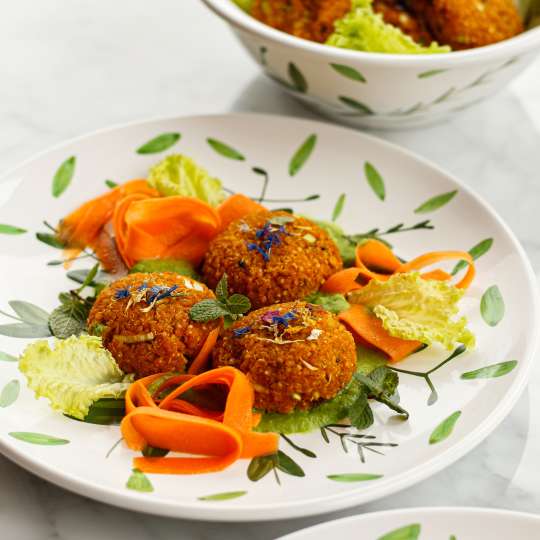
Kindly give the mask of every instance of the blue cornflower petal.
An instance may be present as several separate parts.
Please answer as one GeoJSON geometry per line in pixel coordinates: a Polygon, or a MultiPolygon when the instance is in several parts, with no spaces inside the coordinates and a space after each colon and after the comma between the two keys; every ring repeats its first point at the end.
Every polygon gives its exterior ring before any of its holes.
{"type": "Polygon", "coordinates": [[[131,294],[129,288],[130,287],[116,290],[115,295],[115,299],[122,299],[130,297],[131,294]]]}
{"type": "Polygon", "coordinates": [[[233,333],[235,337],[240,337],[250,332],[250,331],[252,327],[250,326],[247,326],[239,328],[233,330],[233,333]]]}

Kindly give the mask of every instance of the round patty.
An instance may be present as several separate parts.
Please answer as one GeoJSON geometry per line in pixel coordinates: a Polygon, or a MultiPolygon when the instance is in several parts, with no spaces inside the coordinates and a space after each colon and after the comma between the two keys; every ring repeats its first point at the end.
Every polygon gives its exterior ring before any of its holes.
{"type": "Polygon", "coordinates": [[[214,294],[203,284],[175,273],[165,272],[163,273],[135,273],[114,282],[99,294],[91,311],[87,322],[90,332],[101,335],[104,346],[110,351],[122,370],[127,373],[134,373],[138,377],[169,371],[184,371],[187,363],[197,355],[210,331],[221,324],[221,320],[204,323],[195,323],[189,317],[189,310],[195,303],[208,298],[214,298],[214,294]]]}
{"type": "Polygon", "coordinates": [[[226,331],[213,352],[213,367],[233,366],[246,374],[254,386],[255,394],[255,407],[270,412],[288,413],[296,409],[306,410],[321,401],[331,399],[349,383],[356,369],[356,351],[353,337],[343,326],[334,315],[317,306],[301,302],[292,302],[270,306],[251,313],[235,323],[226,331]]]}
{"type": "Polygon", "coordinates": [[[337,247],[324,230],[306,218],[294,216],[285,212],[256,212],[230,224],[220,235],[213,240],[206,255],[203,267],[203,278],[210,288],[214,288],[223,275],[227,273],[230,291],[248,296],[254,309],[276,303],[302,299],[319,288],[329,276],[342,269],[342,261],[337,247]]]}

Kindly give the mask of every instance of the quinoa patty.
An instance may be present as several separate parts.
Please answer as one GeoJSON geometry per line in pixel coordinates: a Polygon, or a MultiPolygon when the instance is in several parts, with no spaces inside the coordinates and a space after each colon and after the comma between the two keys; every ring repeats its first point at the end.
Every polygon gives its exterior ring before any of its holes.
{"type": "Polygon", "coordinates": [[[210,288],[214,288],[225,272],[228,277],[230,291],[248,296],[254,309],[276,303],[302,299],[319,288],[329,276],[342,269],[342,261],[337,247],[324,230],[306,218],[294,216],[285,212],[256,212],[232,223],[217,237],[213,240],[206,255],[203,267],[203,278],[210,288]]]}
{"type": "Polygon", "coordinates": [[[356,367],[356,351],[353,337],[343,326],[335,316],[318,306],[299,301],[275,305],[255,311],[236,322],[226,331],[213,352],[213,367],[233,366],[246,374],[254,386],[255,394],[255,407],[270,412],[288,413],[296,409],[306,410],[323,400],[331,399],[350,382],[356,367]]]}
{"type": "Polygon", "coordinates": [[[91,333],[99,330],[105,347],[110,351],[122,370],[127,373],[134,373],[139,377],[167,371],[184,371],[186,364],[197,355],[210,331],[221,324],[221,320],[204,323],[195,323],[189,317],[189,309],[196,303],[207,298],[214,298],[214,294],[204,285],[191,279],[172,272],[146,274],[135,273],[114,282],[100,293],[89,315],[87,323],[91,333]]]}

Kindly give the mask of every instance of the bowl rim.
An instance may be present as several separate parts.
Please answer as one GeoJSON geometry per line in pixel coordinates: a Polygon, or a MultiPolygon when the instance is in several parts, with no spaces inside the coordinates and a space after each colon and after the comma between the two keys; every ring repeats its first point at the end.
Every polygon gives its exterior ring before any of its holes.
{"type": "Polygon", "coordinates": [[[536,47],[540,50],[540,26],[526,31],[514,37],[491,45],[460,51],[454,51],[450,54],[405,54],[365,52],[334,47],[300,38],[275,29],[259,21],[245,12],[232,0],[202,0],[209,8],[236,28],[252,34],[283,45],[298,49],[305,53],[312,53],[330,59],[338,59],[368,63],[403,67],[411,65],[434,65],[443,67],[497,59],[533,51],[536,47]]]}

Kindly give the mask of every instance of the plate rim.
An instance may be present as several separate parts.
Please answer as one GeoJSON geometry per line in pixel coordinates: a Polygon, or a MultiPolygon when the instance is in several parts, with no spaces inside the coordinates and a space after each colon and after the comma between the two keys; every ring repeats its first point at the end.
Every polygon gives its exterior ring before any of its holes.
{"type": "Polygon", "coordinates": [[[423,506],[421,507],[414,507],[400,508],[364,513],[319,523],[293,532],[277,538],[276,540],[302,540],[304,534],[315,532],[320,529],[330,528],[337,524],[352,522],[361,522],[365,519],[376,517],[383,519],[387,517],[398,516],[406,517],[410,514],[415,515],[423,514],[426,518],[430,514],[446,514],[450,517],[453,514],[463,514],[487,516],[502,516],[536,521],[540,527],[540,515],[532,513],[501,508],[452,506],[423,506]]]}
{"type": "Polygon", "coordinates": [[[428,461],[393,478],[380,480],[371,489],[368,497],[363,496],[361,487],[340,493],[296,501],[285,501],[279,504],[255,504],[239,506],[232,503],[220,503],[219,507],[204,504],[198,501],[180,503],[161,499],[155,493],[152,497],[130,491],[105,487],[77,476],[61,474],[57,469],[26,454],[15,446],[9,445],[0,438],[0,453],[30,472],[56,485],[86,497],[115,506],[149,514],[209,521],[245,522],[279,520],[325,514],[374,501],[407,488],[443,470],[471,451],[487,437],[507,416],[523,392],[528,382],[540,340],[540,319],[538,282],[528,257],[520,242],[510,228],[490,205],[471,188],[454,175],[430,160],[396,144],[370,134],[328,122],[286,115],[233,112],[227,113],[163,116],[117,124],[74,137],[46,149],[34,155],[0,175],[0,183],[32,163],[51,153],[81,141],[112,132],[162,122],[180,122],[184,120],[238,118],[304,123],[311,127],[320,126],[346,132],[372,142],[421,165],[444,177],[474,200],[494,221],[506,235],[523,265],[526,275],[528,289],[533,293],[530,299],[533,316],[530,324],[533,334],[527,343],[521,362],[524,366],[509,391],[489,416],[472,431],[467,434],[459,441],[428,461]]]}

